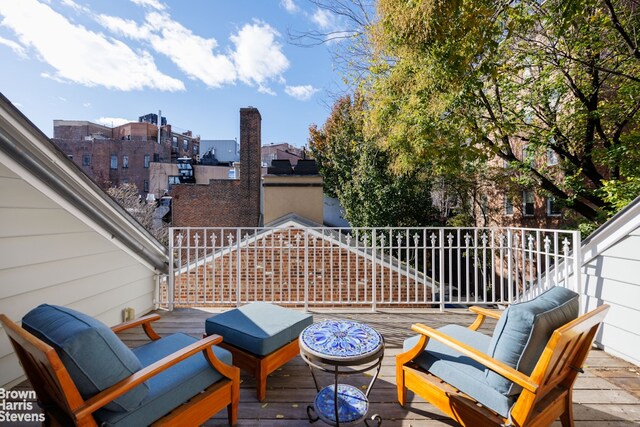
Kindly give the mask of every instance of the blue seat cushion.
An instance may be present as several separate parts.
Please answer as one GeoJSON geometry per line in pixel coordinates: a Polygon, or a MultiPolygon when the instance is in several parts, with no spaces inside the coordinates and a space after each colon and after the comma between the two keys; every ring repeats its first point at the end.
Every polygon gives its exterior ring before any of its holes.
{"type": "Polygon", "coordinates": [[[298,311],[263,302],[255,302],[214,316],[206,320],[205,327],[207,335],[218,334],[223,336],[224,341],[259,356],[265,356],[298,338],[299,334],[308,326],[312,324],[312,316],[298,311]]]}
{"type": "MultiPolygon", "coordinates": [[[[424,351],[414,361],[422,368],[501,415],[507,417],[509,409],[513,403],[512,399],[498,392],[487,384],[484,365],[478,363],[434,339],[430,339],[424,351]]],[[[459,325],[448,325],[438,329],[438,330],[486,354],[490,343],[491,337],[459,325]]],[[[403,347],[405,352],[416,345],[421,336],[417,335],[404,341],[403,347]]]]}
{"type": "MultiPolygon", "coordinates": [[[[507,308],[496,325],[492,339],[487,352],[489,356],[501,361],[525,374],[530,375],[554,330],[577,318],[579,310],[579,297],[577,293],[562,287],[553,287],[537,297],[529,301],[512,305],[507,308]]],[[[521,387],[492,371],[486,370],[487,384],[506,395],[515,395],[521,392],[521,387]]]]}
{"type": "MultiPolygon", "coordinates": [[[[43,304],[30,311],[22,319],[23,328],[48,344],[55,349],[83,398],[86,399],[111,386],[141,369],[143,365],[134,354],[117,336],[111,329],[101,322],[87,315],[65,307],[43,304]]],[[[149,392],[148,384],[142,384],[105,406],[112,411],[127,411],[137,408],[149,392]]]]}
{"type": "MultiPolygon", "coordinates": [[[[149,386],[149,393],[137,409],[127,412],[116,412],[103,409],[96,412],[95,417],[99,425],[108,426],[146,426],[168,413],[222,378],[221,374],[210,365],[201,352],[192,356],[151,378],[147,382],[149,386]]],[[[145,367],[197,341],[197,339],[182,333],[176,333],[133,349],[133,351],[145,367]]],[[[215,345],[213,349],[215,356],[225,364],[232,365],[232,357],[231,353],[215,345]]]]}

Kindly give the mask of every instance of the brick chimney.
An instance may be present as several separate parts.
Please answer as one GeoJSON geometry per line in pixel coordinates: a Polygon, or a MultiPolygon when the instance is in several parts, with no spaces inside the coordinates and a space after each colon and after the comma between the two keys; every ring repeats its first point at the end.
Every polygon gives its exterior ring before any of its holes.
{"type": "Polygon", "coordinates": [[[260,216],[261,171],[261,116],[257,108],[252,107],[240,108],[240,189],[241,193],[246,200],[246,211],[249,216],[256,215],[256,226],[260,216]]]}

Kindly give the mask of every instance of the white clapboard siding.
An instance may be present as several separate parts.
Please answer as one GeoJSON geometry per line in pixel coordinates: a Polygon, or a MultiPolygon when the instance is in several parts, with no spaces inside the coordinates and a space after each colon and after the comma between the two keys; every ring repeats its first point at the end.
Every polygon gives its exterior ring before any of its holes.
{"type": "MultiPolygon", "coordinates": [[[[611,308],[605,320],[602,328],[596,340],[604,350],[635,364],[640,366],[640,307],[638,303],[640,299],[640,228],[636,228],[626,232],[617,239],[610,239],[611,244],[584,264],[582,271],[583,290],[586,295],[587,310],[603,303],[609,304],[611,308]]],[[[609,226],[615,231],[615,218],[609,226]]],[[[599,237],[595,235],[594,240],[599,237]]],[[[607,232],[606,228],[603,233],[607,232]]]]}
{"type": "MultiPolygon", "coordinates": [[[[138,315],[153,309],[156,272],[111,240],[65,209],[53,199],[44,195],[4,166],[0,166],[0,311],[16,321],[34,307],[43,303],[63,305],[92,315],[110,325],[114,325],[122,320],[122,310],[127,307],[133,307],[138,315]]],[[[23,374],[5,333],[0,333],[0,385],[11,385],[23,379],[23,374]]]]}

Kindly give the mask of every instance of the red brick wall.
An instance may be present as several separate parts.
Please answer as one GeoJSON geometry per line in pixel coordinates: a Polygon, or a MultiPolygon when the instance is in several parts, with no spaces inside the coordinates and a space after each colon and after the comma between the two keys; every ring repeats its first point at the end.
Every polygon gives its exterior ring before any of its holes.
{"type": "Polygon", "coordinates": [[[158,153],[160,162],[171,162],[171,148],[170,143],[158,144],[154,141],[127,141],[108,139],[103,140],[97,139],[87,141],[83,139],[52,139],[53,143],[57,145],[67,156],[73,156],[73,161],[103,189],[122,184],[126,178],[129,183],[134,183],[142,194],[145,180],[149,181],[149,168],[144,167],[144,155],[150,155],[150,161],[154,162],[154,154],[158,153]],[[117,169],[111,170],[111,155],[117,155],[118,159],[117,169]],[[86,154],[90,156],[90,163],[87,167],[83,165],[83,158],[86,154]],[[124,168],[123,159],[124,155],[128,156],[128,168],[124,168]]]}
{"type": "Polygon", "coordinates": [[[240,109],[240,168],[239,179],[233,180],[212,180],[208,185],[192,184],[185,184],[175,185],[172,190],[172,221],[174,226],[246,227],[255,227],[259,225],[260,218],[261,166],[260,152],[261,142],[261,117],[259,111],[254,107],[240,109]]]}

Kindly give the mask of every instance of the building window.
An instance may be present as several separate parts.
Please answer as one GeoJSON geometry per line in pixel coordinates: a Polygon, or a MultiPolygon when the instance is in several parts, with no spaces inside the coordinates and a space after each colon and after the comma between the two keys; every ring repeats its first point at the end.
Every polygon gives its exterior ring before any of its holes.
{"type": "Polygon", "coordinates": [[[546,206],[547,216],[561,216],[562,213],[561,208],[555,197],[551,196],[547,198],[546,202],[546,206]]]}
{"type": "Polygon", "coordinates": [[[121,167],[125,168],[128,168],[129,164],[129,162],[128,155],[124,155],[123,158],[123,166],[121,167]]]}
{"type": "Polygon", "coordinates": [[[83,156],[83,166],[90,166],[91,162],[91,156],[86,154],[84,155],[83,156]]]}
{"type": "Polygon", "coordinates": [[[535,161],[533,150],[528,144],[525,144],[522,148],[522,162],[526,164],[531,165],[532,167],[536,167],[535,166],[534,160],[535,161]]]}
{"type": "Polygon", "coordinates": [[[118,160],[117,155],[111,155],[111,163],[110,167],[112,170],[117,169],[118,165],[118,160]]]}
{"type": "Polygon", "coordinates": [[[523,215],[526,216],[533,216],[534,214],[534,192],[531,190],[527,190],[523,191],[523,215]]]}
{"type": "Polygon", "coordinates": [[[558,159],[557,154],[553,149],[549,148],[547,150],[547,165],[550,166],[557,165],[558,163],[558,159]]]}
{"type": "Polygon", "coordinates": [[[183,139],[183,148],[184,150],[188,150],[189,144],[187,139],[183,139]]]}
{"type": "Polygon", "coordinates": [[[194,144],[193,147],[193,154],[197,155],[198,153],[199,155],[199,146],[198,144],[194,144]]]}
{"type": "Polygon", "coordinates": [[[123,184],[128,184],[129,182],[129,180],[126,176],[123,180],[123,184]]]}
{"type": "Polygon", "coordinates": [[[171,190],[173,185],[178,184],[180,184],[180,177],[178,176],[169,176],[168,179],[168,189],[171,190]]]}
{"type": "Polygon", "coordinates": [[[513,215],[513,212],[514,208],[513,203],[509,195],[505,194],[504,197],[504,214],[507,215],[513,215]]]}
{"type": "Polygon", "coordinates": [[[144,158],[144,168],[149,168],[150,164],[150,155],[145,155],[144,158]]]}
{"type": "Polygon", "coordinates": [[[160,154],[158,153],[154,153],[153,157],[153,161],[156,162],[160,162],[160,154]]]}
{"type": "Polygon", "coordinates": [[[144,180],[143,183],[143,191],[145,192],[149,192],[149,182],[148,180],[144,180]]]}

